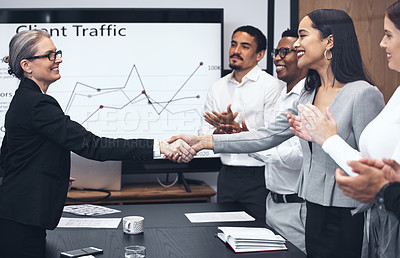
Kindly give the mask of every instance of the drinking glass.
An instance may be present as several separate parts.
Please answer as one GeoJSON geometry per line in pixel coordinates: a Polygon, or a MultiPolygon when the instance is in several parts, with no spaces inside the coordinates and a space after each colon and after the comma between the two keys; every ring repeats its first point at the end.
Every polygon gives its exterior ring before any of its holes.
{"type": "Polygon", "coordinates": [[[146,251],[144,246],[136,245],[131,245],[133,246],[129,246],[125,247],[125,258],[145,258],[146,251]]]}

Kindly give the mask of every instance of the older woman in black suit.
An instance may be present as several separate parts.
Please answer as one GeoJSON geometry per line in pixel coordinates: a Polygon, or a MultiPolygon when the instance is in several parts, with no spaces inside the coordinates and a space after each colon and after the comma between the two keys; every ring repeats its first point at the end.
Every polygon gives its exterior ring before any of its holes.
{"type": "Polygon", "coordinates": [[[10,42],[9,65],[10,74],[14,75],[22,81],[16,91],[6,115],[5,122],[6,133],[2,143],[0,161],[5,171],[5,175],[0,190],[0,257],[45,257],[45,245],[46,229],[54,229],[58,224],[66,198],[70,173],[70,151],[87,158],[100,161],[111,160],[141,160],[152,159],[155,153],[179,155],[183,153],[182,162],[188,162],[195,153],[187,144],[182,141],[174,145],[168,145],[166,141],[155,141],[151,139],[120,139],[100,138],[87,130],[64,114],[57,101],[46,93],[49,85],[60,78],[59,68],[62,61],[61,57],[62,52],[56,48],[47,32],[36,30],[21,32],[15,35],[10,42]]]}

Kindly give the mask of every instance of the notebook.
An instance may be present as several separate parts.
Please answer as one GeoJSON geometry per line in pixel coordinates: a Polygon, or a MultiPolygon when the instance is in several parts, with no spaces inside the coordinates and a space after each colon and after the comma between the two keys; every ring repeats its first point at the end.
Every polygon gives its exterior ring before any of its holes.
{"type": "Polygon", "coordinates": [[[282,250],[287,250],[287,247],[285,245],[285,240],[281,235],[276,235],[270,230],[266,228],[235,227],[219,227],[217,228],[223,232],[216,235],[224,242],[228,244],[236,253],[249,252],[271,251],[282,250]]]}

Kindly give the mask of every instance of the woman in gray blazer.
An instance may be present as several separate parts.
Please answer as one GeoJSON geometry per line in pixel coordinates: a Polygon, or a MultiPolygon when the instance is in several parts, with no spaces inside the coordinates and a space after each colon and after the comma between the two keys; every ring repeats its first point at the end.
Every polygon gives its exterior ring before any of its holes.
{"type": "MultiPolygon", "coordinates": [[[[360,135],[366,125],[381,111],[384,106],[383,96],[377,88],[371,85],[365,74],[357,38],[352,20],[345,11],[330,9],[314,10],[303,18],[299,25],[299,39],[294,45],[297,51],[298,59],[298,66],[302,68],[309,68],[305,86],[298,100],[288,112],[297,116],[297,104],[312,103],[324,112],[328,106],[338,122],[338,134],[351,146],[357,149],[360,135]]],[[[306,239],[306,250],[309,257],[321,258],[326,257],[360,257],[362,243],[364,218],[362,214],[352,216],[350,211],[356,207],[359,203],[346,195],[337,187],[334,174],[338,166],[332,158],[324,152],[318,144],[301,140],[303,155],[302,173],[299,178],[298,185],[298,194],[306,200],[307,212],[305,231],[306,239]]],[[[216,152],[243,153],[255,152],[273,147],[295,135],[290,131],[287,119],[293,115],[283,113],[276,117],[275,121],[266,128],[235,134],[204,136],[194,136],[182,135],[174,137],[170,140],[183,139],[190,144],[196,150],[205,149],[212,149],[216,152]]]]}

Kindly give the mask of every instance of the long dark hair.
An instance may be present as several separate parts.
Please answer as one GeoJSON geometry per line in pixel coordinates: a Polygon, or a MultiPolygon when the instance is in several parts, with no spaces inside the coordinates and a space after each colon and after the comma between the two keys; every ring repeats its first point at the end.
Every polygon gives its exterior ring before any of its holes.
{"type": "MultiPolygon", "coordinates": [[[[334,79],[342,83],[346,83],[361,80],[367,81],[371,83],[371,80],[369,79],[362,60],[358,41],[352,19],[347,13],[341,10],[333,9],[321,9],[310,12],[307,16],[313,21],[313,28],[314,28],[320,31],[321,38],[326,38],[330,35],[333,35],[333,41],[334,47],[330,50],[332,54],[331,66],[334,77],[334,79]]],[[[308,72],[305,85],[306,91],[311,91],[317,88],[321,85],[320,77],[316,70],[310,69],[308,72]]]]}
{"type": "Polygon", "coordinates": [[[387,16],[390,20],[395,26],[396,28],[400,30],[400,1],[397,1],[387,8],[386,13],[387,16]]]}

